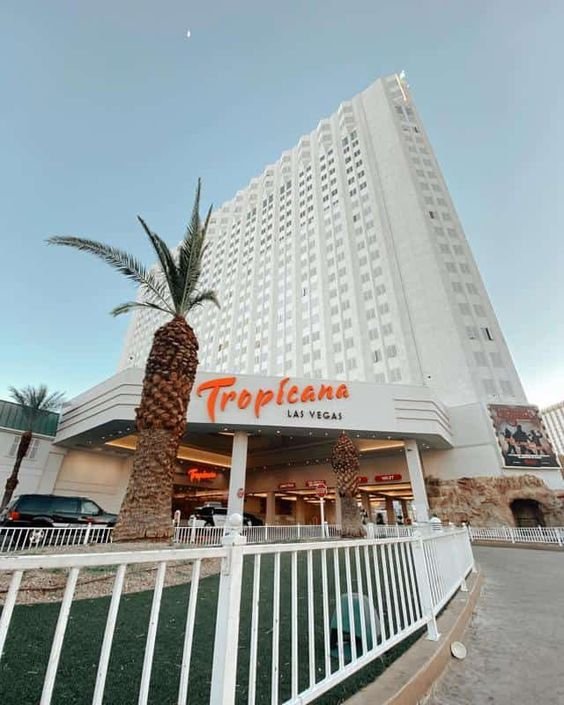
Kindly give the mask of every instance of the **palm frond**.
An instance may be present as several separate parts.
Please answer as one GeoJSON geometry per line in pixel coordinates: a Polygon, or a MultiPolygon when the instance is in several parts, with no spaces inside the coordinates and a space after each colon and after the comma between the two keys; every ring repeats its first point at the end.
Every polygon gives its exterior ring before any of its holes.
{"type": "Polygon", "coordinates": [[[198,179],[194,206],[191,221],[186,230],[184,239],[180,246],[178,258],[178,266],[180,279],[183,283],[181,306],[185,313],[190,309],[190,299],[200,277],[202,261],[206,247],[205,238],[212,212],[212,206],[208,211],[203,226],[199,215],[199,208],[201,184],[198,179]]]}
{"type": "Polygon", "coordinates": [[[179,279],[177,266],[171,251],[163,240],[157,234],[152,231],[141,217],[137,216],[140,223],[148,237],[158,258],[163,274],[167,283],[170,296],[177,314],[178,313],[179,293],[179,279]]]}
{"type": "Polygon", "coordinates": [[[69,236],[53,236],[47,240],[48,244],[67,246],[96,256],[136,283],[144,286],[154,294],[160,301],[167,302],[161,288],[155,285],[154,277],[137,258],[125,251],[93,240],[69,236]]]}
{"type": "Polygon", "coordinates": [[[196,294],[188,300],[187,311],[201,305],[206,302],[213,302],[219,309],[220,307],[216,292],[213,290],[206,290],[196,294]]]}
{"type": "Polygon", "coordinates": [[[12,399],[22,406],[22,411],[26,421],[30,429],[38,416],[43,412],[56,411],[61,407],[64,401],[64,394],[60,392],[53,392],[49,393],[47,386],[43,384],[36,387],[30,385],[20,389],[13,387],[9,387],[9,392],[12,399]]]}
{"type": "Polygon", "coordinates": [[[122,314],[127,313],[135,309],[142,308],[148,308],[162,312],[174,316],[177,314],[173,308],[161,306],[153,302],[147,301],[130,301],[119,305],[110,311],[110,314],[115,317],[122,314]]]}

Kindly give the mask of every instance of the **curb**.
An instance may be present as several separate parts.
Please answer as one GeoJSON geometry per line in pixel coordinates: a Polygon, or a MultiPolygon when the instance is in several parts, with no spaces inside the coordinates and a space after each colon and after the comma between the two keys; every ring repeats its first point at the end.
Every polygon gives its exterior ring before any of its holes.
{"type": "Polygon", "coordinates": [[[513,543],[509,541],[496,541],[484,539],[480,539],[478,540],[472,541],[472,545],[488,547],[515,548],[538,550],[553,551],[560,552],[564,551],[564,546],[559,546],[556,544],[530,543],[526,542],[517,542],[513,543]]]}
{"type": "Polygon", "coordinates": [[[433,684],[441,675],[451,658],[450,646],[453,641],[460,640],[469,622],[480,594],[483,583],[482,573],[468,575],[468,593],[457,592],[437,622],[441,636],[438,642],[429,641],[423,637],[412,646],[371,684],[357,693],[346,701],[346,705],[418,705],[429,692],[433,684]]]}

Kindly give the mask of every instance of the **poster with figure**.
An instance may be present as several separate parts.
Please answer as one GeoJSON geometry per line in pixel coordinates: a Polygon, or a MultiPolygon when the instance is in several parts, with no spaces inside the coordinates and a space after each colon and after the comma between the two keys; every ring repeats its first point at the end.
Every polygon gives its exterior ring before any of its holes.
{"type": "Polygon", "coordinates": [[[489,405],[488,408],[504,461],[505,467],[524,467],[551,468],[560,469],[556,454],[547,435],[539,414],[538,408],[533,406],[489,405]]]}

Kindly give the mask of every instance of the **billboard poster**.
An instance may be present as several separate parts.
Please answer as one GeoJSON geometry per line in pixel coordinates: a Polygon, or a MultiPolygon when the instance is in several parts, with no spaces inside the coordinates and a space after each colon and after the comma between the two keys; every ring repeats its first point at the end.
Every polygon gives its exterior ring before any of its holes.
{"type": "Polygon", "coordinates": [[[488,405],[489,411],[504,461],[505,467],[531,467],[560,469],[557,458],[543,426],[537,406],[488,405]]]}

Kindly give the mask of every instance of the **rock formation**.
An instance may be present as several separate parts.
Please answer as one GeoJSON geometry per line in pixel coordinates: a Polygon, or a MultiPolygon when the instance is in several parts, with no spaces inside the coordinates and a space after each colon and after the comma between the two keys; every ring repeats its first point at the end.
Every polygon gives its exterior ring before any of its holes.
{"type": "Polygon", "coordinates": [[[427,492],[431,512],[437,514],[443,521],[458,524],[463,522],[477,526],[515,526],[515,519],[510,506],[516,500],[533,500],[537,502],[542,513],[547,526],[564,526],[564,504],[557,494],[548,488],[542,480],[532,475],[516,475],[495,477],[474,477],[443,481],[433,477],[426,477],[427,492]]]}

